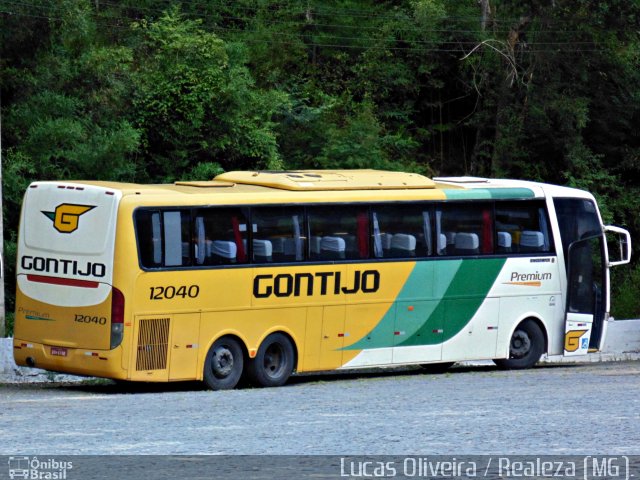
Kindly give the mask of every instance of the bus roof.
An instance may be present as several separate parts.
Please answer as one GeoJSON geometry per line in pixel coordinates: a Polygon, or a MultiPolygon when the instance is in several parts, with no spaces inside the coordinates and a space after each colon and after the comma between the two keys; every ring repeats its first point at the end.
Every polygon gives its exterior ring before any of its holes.
{"type": "Polygon", "coordinates": [[[221,174],[208,181],[179,181],[172,184],[144,184],[90,181],[61,181],[53,183],[69,186],[92,185],[121,192],[123,196],[158,197],[151,203],[171,199],[176,202],[181,195],[185,197],[201,196],[210,199],[211,203],[227,203],[229,199],[221,200],[229,195],[237,196],[241,203],[265,202],[270,203],[302,201],[306,202],[339,201],[402,200],[423,199],[427,200],[506,199],[542,198],[547,195],[591,198],[588,192],[565,187],[519,180],[490,179],[475,177],[438,177],[431,179],[419,174],[373,170],[292,170],[288,171],[234,171],[221,174]]]}

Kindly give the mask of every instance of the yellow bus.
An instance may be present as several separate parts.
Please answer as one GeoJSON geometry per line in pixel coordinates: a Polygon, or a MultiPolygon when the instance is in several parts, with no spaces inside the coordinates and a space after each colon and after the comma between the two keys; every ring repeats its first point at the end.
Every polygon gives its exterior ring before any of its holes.
{"type": "Polygon", "coordinates": [[[154,382],[201,380],[213,390],[234,388],[242,377],[257,386],[282,386],[292,373],[414,364],[443,369],[457,361],[491,359],[504,368],[528,368],[543,355],[583,355],[602,347],[609,318],[609,267],[630,262],[629,232],[616,227],[604,227],[594,198],[586,191],[522,181],[461,177],[431,179],[415,174],[369,170],[227,172],[210,181],[185,181],[163,186],[83,181],[34,182],[24,197],[19,234],[14,351],[16,364],[54,371],[124,380],[154,382]]]}

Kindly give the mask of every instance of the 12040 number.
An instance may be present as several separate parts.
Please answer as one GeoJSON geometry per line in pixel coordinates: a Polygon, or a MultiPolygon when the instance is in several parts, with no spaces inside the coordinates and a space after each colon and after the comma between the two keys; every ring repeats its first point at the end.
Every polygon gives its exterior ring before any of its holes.
{"type": "Polygon", "coordinates": [[[150,287],[150,300],[159,300],[172,299],[177,297],[184,298],[197,298],[200,290],[198,285],[191,285],[189,286],[164,286],[150,287]]]}

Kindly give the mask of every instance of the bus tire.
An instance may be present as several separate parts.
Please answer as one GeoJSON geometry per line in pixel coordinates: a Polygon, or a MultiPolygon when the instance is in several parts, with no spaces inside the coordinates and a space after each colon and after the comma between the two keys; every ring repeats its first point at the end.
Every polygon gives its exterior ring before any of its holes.
{"type": "Polygon", "coordinates": [[[293,345],[289,338],[285,335],[281,333],[275,333],[270,335],[262,342],[254,359],[250,360],[247,369],[248,378],[253,385],[263,387],[272,387],[284,385],[293,371],[295,362],[295,354],[293,345]]]}
{"type": "Polygon", "coordinates": [[[524,320],[515,330],[510,340],[509,355],[509,359],[497,359],[493,362],[499,367],[505,369],[524,369],[529,368],[537,363],[544,351],[544,336],[542,330],[534,320],[524,320]]]}
{"type": "Polygon", "coordinates": [[[206,385],[212,390],[220,390],[233,389],[237,384],[242,374],[244,365],[244,357],[242,349],[238,341],[232,337],[222,337],[214,342],[209,350],[205,359],[203,378],[206,385]]]}

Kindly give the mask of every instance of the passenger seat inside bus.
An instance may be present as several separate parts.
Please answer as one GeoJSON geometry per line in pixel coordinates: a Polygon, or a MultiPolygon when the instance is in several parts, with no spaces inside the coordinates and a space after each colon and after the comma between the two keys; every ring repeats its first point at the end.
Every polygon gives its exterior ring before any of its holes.
{"type": "Polygon", "coordinates": [[[543,233],[539,231],[525,231],[527,230],[521,232],[520,239],[520,252],[540,252],[545,250],[545,246],[544,237],[543,233]]]}
{"type": "Polygon", "coordinates": [[[447,238],[445,234],[441,232],[438,236],[438,238],[437,251],[438,255],[446,255],[447,253],[447,238]]]}
{"type": "Polygon", "coordinates": [[[321,238],[320,245],[320,258],[325,259],[344,259],[345,257],[346,244],[345,239],[337,236],[327,236],[321,238]]]}
{"type": "Polygon", "coordinates": [[[498,231],[497,234],[497,253],[508,253],[512,251],[512,238],[510,233],[502,231],[498,231]]]}
{"type": "Polygon", "coordinates": [[[253,257],[255,262],[262,263],[272,262],[273,249],[272,242],[268,240],[260,239],[254,239],[252,243],[253,245],[253,257]]]}
{"type": "Polygon", "coordinates": [[[474,255],[479,253],[479,238],[477,234],[473,233],[462,232],[458,232],[455,236],[455,253],[458,255],[474,255]]]}
{"type": "Polygon", "coordinates": [[[417,242],[415,236],[408,234],[399,233],[392,236],[390,247],[390,253],[391,257],[414,257],[417,242]]]}
{"type": "Polygon", "coordinates": [[[217,240],[206,242],[207,248],[207,257],[211,258],[213,264],[228,264],[236,262],[237,252],[237,247],[235,243],[231,241],[217,240]]]}

